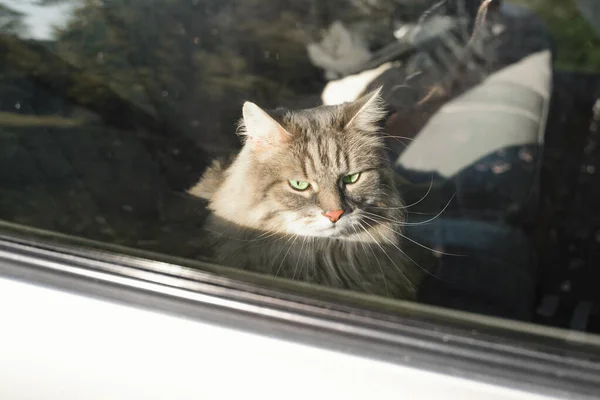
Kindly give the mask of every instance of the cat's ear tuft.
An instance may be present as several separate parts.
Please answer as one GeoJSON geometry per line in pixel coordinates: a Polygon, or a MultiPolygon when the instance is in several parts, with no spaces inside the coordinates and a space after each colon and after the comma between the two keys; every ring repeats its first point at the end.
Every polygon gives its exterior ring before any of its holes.
{"type": "Polygon", "coordinates": [[[347,103],[345,106],[346,121],[345,128],[354,127],[362,131],[370,132],[378,130],[379,123],[382,121],[386,114],[385,104],[381,96],[382,86],[376,90],[365,95],[351,103],[347,103]]]}
{"type": "Polygon", "coordinates": [[[248,140],[257,152],[262,152],[273,148],[280,144],[287,142],[292,137],[286,130],[265,111],[255,104],[251,102],[245,102],[242,109],[243,117],[243,126],[239,134],[246,135],[248,140]]]}

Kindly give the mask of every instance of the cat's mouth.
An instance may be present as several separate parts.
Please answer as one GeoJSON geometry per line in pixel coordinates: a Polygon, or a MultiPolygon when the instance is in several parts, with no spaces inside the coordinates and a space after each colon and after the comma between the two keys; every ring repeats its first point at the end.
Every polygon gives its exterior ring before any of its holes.
{"type": "Polygon", "coordinates": [[[340,239],[350,238],[357,235],[361,229],[359,225],[354,220],[354,218],[346,218],[336,223],[332,223],[325,226],[310,228],[306,231],[308,236],[313,236],[333,238],[340,239]]]}
{"type": "Polygon", "coordinates": [[[316,215],[300,219],[291,219],[286,225],[286,231],[290,234],[311,237],[331,238],[349,240],[355,239],[362,236],[365,227],[361,226],[359,215],[354,211],[344,215],[338,221],[332,222],[328,219],[323,217],[320,212],[316,215]]]}
{"type": "Polygon", "coordinates": [[[339,238],[340,237],[347,236],[347,232],[339,227],[339,225],[333,225],[330,227],[325,229],[324,232],[326,236],[339,238]]]}

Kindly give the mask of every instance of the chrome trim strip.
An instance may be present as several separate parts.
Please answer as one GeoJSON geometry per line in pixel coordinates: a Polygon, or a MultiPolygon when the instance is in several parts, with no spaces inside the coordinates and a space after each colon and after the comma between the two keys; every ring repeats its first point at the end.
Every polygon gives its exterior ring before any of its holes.
{"type": "Polygon", "coordinates": [[[586,397],[600,392],[600,353],[591,354],[595,347],[567,346],[561,348],[547,343],[518,340],[490,334],[461,330],[455,326],[447,326],[420,319],[418,315],[399,316],[394,320],[325,302],[301,301],[299,296],[287,298],[276,293],[271,296],[254,290],[252,285],[233,288],[227,286],[228,280],[174,265],[138,259],[139,263],[152,271],[120,264],[117,260],[129,258],[114,255],[115,263],[0,239],[0,275],[45,285],[58,286],[62,289],[136,305],[143,308],[157,308],[167,312],[186,315],[219,324],[232,324],[237,328],[309,343],[318,347],[335,348],[343,351],[362,354],[368,357],[509,387],[518,387],[527,391],[572,397],[576,393],[586,397]],[[213,282],[201,282],[200,277],[213,278],[213,282]],[[153,272],[164,268],[168,275],[153,272]],[[179,269],[181,276],[174,276],[179,269]]]}

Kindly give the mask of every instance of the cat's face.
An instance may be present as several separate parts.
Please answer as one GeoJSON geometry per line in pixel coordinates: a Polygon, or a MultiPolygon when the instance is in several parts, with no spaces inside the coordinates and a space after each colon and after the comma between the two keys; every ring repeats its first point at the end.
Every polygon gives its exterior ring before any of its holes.
{"type": "Polygon", "coordinates": [[[352,104],[285,113],[273,119],[254,105],[246,106],[244,112],[248,138],[246,145],[251,147],[249,152],[251,160],[247,165],[248,195],[253,197],[257,209],[263,209],[259,225],[268,230],[309,237],[326,237],[364,241],[368,228],[379,225],[388,225],[391,231],[400,222],[402,203],[394,187],[393,173],[385,156],[382,137],[376,122],[382,115],[374,96],[352,104]],[[268,131],[272,133],[265,137],[260,135],[268,131]]]}
{"type": "Polygon", "coordinates": [[[281,227],[288,233],[308,236],[350,238],[375,221],[368,219],[375,217],[367,213],[378,212],[380,207],[386,208],[400,205],[391,185],[388,166],[383,159],[383,152],[378,141],[352,133],[323,130],[317,131],[305,130],[303,133],[296,132],[287,147],[278,157],[274,157],[257,166],[257,171],[263,182],[260,186],[265,201],[271,205],[270,226],[281,227]]]}

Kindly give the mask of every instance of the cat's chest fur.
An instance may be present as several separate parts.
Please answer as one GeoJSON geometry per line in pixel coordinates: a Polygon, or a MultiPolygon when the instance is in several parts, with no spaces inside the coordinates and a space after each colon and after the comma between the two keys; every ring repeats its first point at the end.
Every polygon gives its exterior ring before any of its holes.
{"type": "MultiPolygon", "coordinates": [[[[210,257],[220,264],[255,272],[271,274],[279,277],[323,284],[331,287],[346,288],[368,293],[377,294],[406,299],[413,298],[422,276],[423,271],[408,258],[400,248],[398,237],[392,237],[394,244],[376,243],[372,241],[353,241],[265,232],[243,227],[218,216],[213,212],[205,223],[202,234],[210,257]]],[[[228,160],[216,160],[205,173],[201,181],[188,192],[194,195],[209,200],[213,199],[225,179],[225,171],[233,163],[233,158],[228,160]]],[[[232,202],[237,199],[233,195],[232,202]]]]}
{"type": "Polygon", "coordinates": [[[344,240],[283,234],[272,234],[235,227],[215,216],[210,216],[205,227],[209,237],[209,247],[215,260],[221,264],[250,271],[268,274],[284,278],[323,284],[327,286],[350,289],[368,293],[407,299],[413,298],[422,276],[423,271],[409,260],[399,246],[362,242],[353,242],[344,240]]]}

